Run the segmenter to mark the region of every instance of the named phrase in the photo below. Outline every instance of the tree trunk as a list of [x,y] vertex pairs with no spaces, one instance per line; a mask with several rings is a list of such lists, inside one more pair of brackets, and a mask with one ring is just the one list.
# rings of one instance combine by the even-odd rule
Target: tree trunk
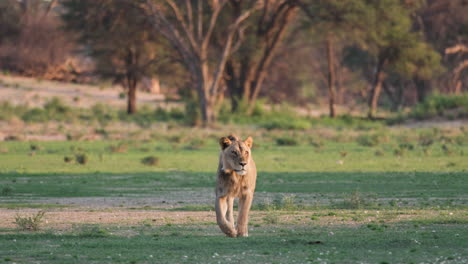
[[336,80],[335,73],[335,64],[334,43],[332,34],[328,34],[326,42],[327,53],[328,65],[328,79],[329,101],[329,117],[334,118],[336,114],[335,109],[335,84]]
[[135,81],[131,81],[129,84],[131,83],[132,84],[128,86],[128,96],[127,105],[127,113],[130,114],[135,114],[137,110],[136,107],[136,83]]
[[414,81],[415,87],[416,85],[417,96],[417,100],[419,103],[423,102],[427,95],[430,91],[430,86],[428,83],[428,81],[417,78],[415,78]]
[[385,78],[385,76],[384,67],[386,63],[386,59],[383,59],[379,58],[379,61],[377,67],[376,74],[372,89],[370,93],[368,104],[369,108],[368,114],[368,118],[373,119],[375,116],[379,97],[382,90],[382,84]]

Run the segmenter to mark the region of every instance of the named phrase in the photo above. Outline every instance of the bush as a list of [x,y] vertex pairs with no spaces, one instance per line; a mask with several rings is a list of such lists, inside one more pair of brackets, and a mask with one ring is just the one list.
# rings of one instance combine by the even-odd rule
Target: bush
[[380,144],[383,140],[382,136],[375,134],[370,135],[366,134],[365,134],[357,137],[356,140],[359,145],[369,147],[374,147]]
[[75,159],[77,163],[83,165],[87,164],[88,160],[88,158],[87,154],[83,153],[79,154],[77,154],[75,155]]
[[110,152],[115,153],[123,153],[127,152],[128,148],[128,145],[124,143],[120,143],[116,145],[113,145],[109,146],[109,148]]
[[276,144],[279,146],[294,146],[298,145],[299,142],[294,138],[290,137],[281,137],[276,139]]
[[190,141],[186,147],[186,149],[193,150],[198,150],[205,146],[206,143],[205,140],[199,138],[195,138],[191,140]]
[[420,120],[432,118],[436,117],[455,118],[463,118],[468,117],[468,93],[465,93],[461,95],[433,95],[426,98],[423,102],[416,105],[413,109],[409,116],[416,119]]
[[269,130],[275,129],[294,130],[305,130],[310,128],[311,127],[311,123],[307,120],[302,118],[296,118],[290,117],[292,118],[277,117],[279,118],[275,118],[268,120],[263,121],[259,123],[259,127],[265,128]]
[[9,186],[4,186],[1,190],[1,196],[8,196],[12,194],[14,190],[13,187]]
[[39,211],[37,214],[31,217],[22,217],[18,215],[15,218],[15,223],[21,230],[26,231],[38,231],[43,220],[43,217],[45,213],[44,211]]
[[159,165],[159,158],[154,156],[150,156],[143,158],[141,161],[142,164],[150,166],[155,166]]

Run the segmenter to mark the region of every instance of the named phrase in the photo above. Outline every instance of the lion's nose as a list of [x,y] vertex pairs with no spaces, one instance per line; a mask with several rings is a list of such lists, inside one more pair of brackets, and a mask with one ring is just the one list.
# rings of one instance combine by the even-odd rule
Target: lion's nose
[[242,166],[244,166],[248,163],[246,162],[241,162],[239,164]]

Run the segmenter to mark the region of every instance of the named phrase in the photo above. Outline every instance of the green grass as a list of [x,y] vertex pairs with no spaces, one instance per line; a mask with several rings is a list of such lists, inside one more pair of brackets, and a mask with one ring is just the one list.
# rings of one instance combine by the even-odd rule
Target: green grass
[[[143,224],[135,226],[122,225],[90,225],[86,223],[67,229],[46,229],[36,232],[22,232],[16,229],[4,227],[0,228],[0,263],[219,263],[468,263],[467,240],[468,220],[468,173],[466,132],[451,133],[437,130],[418,130],[394,134],[386,131],[355,130],[350,133],[344,131],[325,134],[286,132],[259,132],[254,139],[257,146],[252,150],[259,172],[253,209],[259,216],[251,221],[250,237],[234,239],[224,237],[213,221],[165,225]],[[128,141],[2,142],[0,146],[9,151],[0,154],[0,210],[22,210],[36,208],[54,211],[78,210],[74,199],[86,198],[121,199],[121,208],[108,210],[145,210],[160,214],[170,211],[213,211],[214,186],[219,147],[215,136],[206,136],[201,143],[187,136],[174,133],[169,137],[155,136],[149,141]],[[86,164],[64,161],[65,156],[73,157],[81,153],[88,155]],[[147,166],[140,161],[149,156],[159,157],[157,166]],[[277,138],[293,138],[298,145],[277,144]],[[125,152],[111,147],[125,144]],[[162,202],[137,202],[149,198]]]
[[123,235],[122,230],[115,227],[99,228],[81,228],[76,232],[56,233],[52,232],[36,233],[4,234],[0,235],[0,253],[2,257],[0,263],[23,263],[36,262],[59,263],[216,263],[220,262],[227,263],[363,263],[467,263],[468,243],[466,239],[468,225],[449,225],[433,224],[418,226],[409,223],[389,224],[384,227],[365,224],[357,226],[330,226],[326,227],[314,225],[272,225],[257,227],[250,233],[255,234],[248,238],[233,239],[220,236],[215,225],[197,226],[134,227],[132,235]]

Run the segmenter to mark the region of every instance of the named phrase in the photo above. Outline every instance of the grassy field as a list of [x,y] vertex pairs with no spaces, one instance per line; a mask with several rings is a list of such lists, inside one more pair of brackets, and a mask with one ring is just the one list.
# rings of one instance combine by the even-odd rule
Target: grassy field
[[[256,144],[253,153],[259,171],[256,195],[252,213],[249,238],[230,239],[223,236],[216,225],[213,209],[215,173],[218,155],[217,137],[224,135],[215,131],[201,132],[174,131],[145,140],[122,140],[43,142],[0,141],[0,255],[0,263],[321,263],[468,263],[468,134],[463,127],[444,130],[438,129],[324,130],[298,132],[251,130]],[[23,231],[14,218],[35,215],[40,210],[46,211],[39,231]],[[153,158],[153,165],[141,162]]]

